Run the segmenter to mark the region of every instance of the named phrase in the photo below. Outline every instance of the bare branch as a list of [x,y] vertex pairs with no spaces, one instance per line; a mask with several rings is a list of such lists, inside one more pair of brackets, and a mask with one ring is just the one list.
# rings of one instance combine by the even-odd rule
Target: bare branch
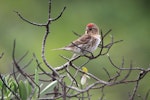
[[64,64],[60,66],[55,68],[56,71],[60,71],[64,69],[68,66],[69,66],[70,62],[72,62],[79,58],[81,56],[79,56],[77,57],[73,59],[72,59]]
[[120,68],[116,65],[114,63],[108,54],[108,59],[113,67],[117,68],[119,70],[134,70],[145,71],[145,69],[137,67],[135,68],[129,69],[131,68]]
[[105,68],[103,68],[107,75],[110,80],[111,77],[107,69]]
[[[40,87],[38,86],[38,84],[35,83],[34,80],[27,74],[20,67],[18,64],[15,58],[15,47],[16,47],[16,40],[14,40],[14,44],[13,44],[12,59],[13,59],[13,63],[16,68],[20,72],[21,75],[23,75],[27,80],[29,80],[29,82],[33,86],[33,84],[35,84],[38,88],[40,93]],[[38,97],[39,97],[39,93],[38,93]],[[34,83],[32,84],[32,83]],[[30,80],[29,79],[30,79]]]
[[101,80],[92,74],[83,72],[82,70],[77,67],[73,64],[71,64],[71,66],[82,73],[87,75],[96,80],[100,82],[98,83],[105,84],[109,85],[109,82],[108,82]]
[[46,31],[46,32],[43,39],[42,48],[42,57],[43,61],[47,67],[51,70],[58,76],[59,76],[58,72],[50,65],[48,63],[45,56],[45,50],[46,40],[48,36],[48,31]]
[[76,36],[80,37],[81,35],[73,31],[72,31]]
[[65,6],[57,17],[53,19],[51,19],[51,21],[55,21],[59,19],[62,15],[66,8],[66,6]]
[[129,99],[130,100],[134,100],[135,96],[137,90],[139,85],[139,81],[137,81],[132,94]]
[[147,92],[144,100],[148,100],[148,97],[150,93],[150,88]]
[[15,11],[14,11],[22,20],[32,25],[37,26],[41,26],[39,27],[44,26],[46,25],[44,24],[40,24],[33,22],[30,21],[23,17],[19,12]]
[[[112,31],[111,29],[104,33],[100,30],[101,39],[101,43],[99,44],[98,53],[96,54],[83,49],[73,43],[72,44],[81,49],[82,52],[86,52],[89,54],[85,55],[77,56],[73,58],[70,59],[64,56],[60,56],[67,61],[66,62],[66,63],[62,65],[57,67],[53,67],[47,60],[45,53],[46,48],[46,44],[48,37],[48,36],[51,32],[50,27],[51,23],[61,18],[66,8],[66,5],[55,18],[51,18],[52,6],[52,0],[49,0],[48,5],[48,17],[47,22],[43,24],[39,24],[34,22],[32,22],[23,17],[19,12],[15,11],[14,11],[21,19],[22,20],[32,25],[37,26],[45,27],[45,33],[42,40],[41,51],[42,63],[43,61],[45,66],[49,68],[50,72],[44,70],[42,65],[39,61],[37,57],[33,53],[34,60],[35,58],[36,66],[42,71],[37,74],[44,76],[49,77],[48,79],[39,79],[39,81],[44,82],[51,82],[55,80],[57,80],[57,86],[54,87],[53,91],[49,93],[45,93],[46,95],[51,97],[41,98],[37,98],[41,100],[44,99],[51,99],[53,100],[58,99],[62,99],[64,100],[73,98],[73,97],[80,100],[81,99],[86,99],[90,100],[92,95],[90,94],[91,90],[97,89],[101,90],[102,96],[98,99],[103,100],[105,95],[104,91],[105,87],[116,86],[114,85],[123,84],[136,84],[133,88],[132,93],[128,99],[133,100],[137,95],[137,91],[139,87],[139,83],[141,79],[142,79],[150,72],[150,68],[146,69],[143,68],[133,67],[132,61],[129,66],[130,67],[125,67],[124,57],[121,61],[121,65],[119,66],[116,65],[108,54],[110,50],[114,44],[122,42],[124,40],[118,40],[116,41],[112,35],[110,39],[109,43],[105,43],[105,40],[110,32]],[[107,76],[108,76],[107,81],[103,79],[98,78],[98,77],[90,73],[86,73],[80,69],[82,68],[81,67],[85,66],[91,61],[106,55],[108,55],[108,58],[109,62],[114,69],[115,70],[114,74],[110,73],[106,68],[103,68]],[[36,86],[35,85],[39,88],[39,93],[40,91],[40,87],[33,80],[33,76],[36,74],[27,74],[23,69],[28,66],[32,63],[33,59],[31,59],[28,63],[23,66],[25,67],[21,67],[19,63],[25,58],[28,53],[26,53],[17,61],[15,58],[15,49],[16,41],[14,41],[12,56],[14,66],[13,71],[14,76],[17,83],[16,75],[17,73],[18,72],[25,77],[29,81],[32,86]],[[80,82],[77,80],[82,76],[79,76],[83,74],[84,74],[88,76],[92,79],[92,83],[89,84],[89,83],[85,86],[80,86]],[[82,62],[82,64],[75,64],[76,59],[77,60],[82,57],[86,57],[87,61]],[[130,78],[132,72],[138,72],[137,78],[129,79],[129,76]],[[73,32],[76,36],[80,37],[81,35],[73,31]],[[149,90],[145,96],[145,100],[148,98],[149,92]],[[70,70],[72,70],[76,72],[74,73],[70,72]],[[0,57],[0,60],[3,56],[3,52]],[[15,71],[16,67],[17,71]],[[123,73],[126,72],[126,74]],[[68,78],[71,77],[70,79]]]
[[109,29],[108,33],[107,31],[104,35],[102,35],[104,39],[112,30],[113,29]]

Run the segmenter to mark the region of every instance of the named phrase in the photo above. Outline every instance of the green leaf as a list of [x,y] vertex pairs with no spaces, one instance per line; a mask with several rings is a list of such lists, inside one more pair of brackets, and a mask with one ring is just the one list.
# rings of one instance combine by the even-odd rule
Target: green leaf
[[25,85],[22,80],[19,82],[19,94],[21,99],[23,100],[27,100],[27,90]]
[[0,79],[0,91],[2,89],[3,83]]
[[20,72],[16,78],[18,81],[20,76],[21,76]]
[[45,95],[43,94],[48,91],[52,91],[57,84],[58,83],[57,80],[56,80],[52,82],[43,89],[40,93],[41,95]]
[[17,84],[14,80],[12,83],[13,88],[12,86],[12,90],[14,90],[14,92],[17,92]]
[[27,97],[29,97],[32,91],[32,90],[31,86],[28,81],[25,81],[25,83],[27,91]]
[[6,85],[8,85],[8,83],[9,75],[5,76],[3,76],[3,78],[5,82]]
[[37,85],[39,83],[39,79],[38,70],[36,67],[35,72],[35,76],[34,77],[35,79],[34,80]]
[[[39,84],[39,77],[38,72],[38,68],[36,68],[35,71],[34,80],[37,85]],[[39,92],[38,87],[35,87],[34,94],[33,92],[32,100],[36,100],[38,96],[38,90]]]

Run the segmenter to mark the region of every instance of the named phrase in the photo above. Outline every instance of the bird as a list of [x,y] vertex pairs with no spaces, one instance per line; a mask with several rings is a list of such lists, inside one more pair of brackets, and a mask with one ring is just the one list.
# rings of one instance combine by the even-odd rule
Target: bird
[[93,53],[97,48],[101,41],[101,37],[99,33],[99,27],[94,23],[89,23],[86,25],[85,32],[85,33],[77,39],[72,42],[68,45],[64,47],[56,49],[54,50],[65,50],[73,52],[75,55],[73,56],[78,55],[85,55],[89,53]]

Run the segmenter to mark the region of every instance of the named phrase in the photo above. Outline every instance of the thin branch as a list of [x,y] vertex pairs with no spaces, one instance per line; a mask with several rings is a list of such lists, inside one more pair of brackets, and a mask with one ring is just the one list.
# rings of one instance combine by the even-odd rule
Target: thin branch
[[116,65],[114,63],[109,55],[108,54],[108,59],[113,67],[117,68],[119,70],[134,70],[145,71],[145,69],[137,67],[133,68],[120,68]]
[[[117,40],[119,41],[115,41],[108,44],[102,47],[105,48],[109,48],[114,44],[119,43],[124,41],[122,40]],[[101,46],[100,45],[100,47],[101,47]]]
[[49,6],[48,13],[48,19],[52,18],[51,17],[51,8],[52,0],[49,0],[49,1],[48,5],[49,3],[48,8]]
[[12,56],[13,62],[19,72],[25,77],[26,77],[26,74],[22,71],[17,62],[15,59],[15,50],[16,44],[16,40],[14,40],[13,49]]
[[29,52],[28,51],[16,62],[18,63],[22,61],[28,54]]
[[[18,64],[15,58],[15,47],[16,47],[16,40],[14,40],[14,44],[13,44],[12,59],[13,59],[13,63],[22,76],[23,75],[27,80],[29,80],[29,82],[32,86],[34,85],[32,83],[34,83],[38,88],[39,89],[38,97],[39,97],[39,93],[40,93],[40,88],[29,75],[24,72],[20,67]],[[31,80],[32,82],[30,82]],[[30,80],[29,79],[30,79]]]
[[53,77],[54,78],[52,75],[52,73],[48,73],[41,67],[39,62],[35,54],[33,52],[33,57],[34,57],[37,64],[37,65],[43,73],[43,74],[48,76],[52,78]]
[[61,11],[60,15],[53,19],[50,18],[51,16],[50,17],[51,13],[51,0],[49,0],[49,9],[48,16],[49,18],[47,24],[45,25],[46,31],[43,39],[42,46],[42,57],[43,61],[47,67],[51,70],[53,71],[51,72],[55,72],[53,74],[58,76],[59,78],[59,74],[47,61],[45,55],[45,47],[47,38],[49,33],[50,33],[49,28],[49,27],[51,23],[51,21],[55,21],[59,19],[62,15],[66,7],[63,7],[65,8]]
[[84,92],[86,92],[91,89],[97,85],[101,84],[103,82],[99,81],[97,81],[92,84],[88,86],[84,89],[80,89],[76,87],[71,86],[73,87],[67,86],[67,87],[74,90],[78,92],[78,93],[71,95],[69,96],[72,97],[76,95],[78,95]]
[[102,95],[99,100],[103,100],[103,99],[105,95],[104,90],[104,86],[101,90]]
[[146,94],[145,97],[145,99],[143,100],[148,100],[148,97],[150,93],[150,89],[149,89]]
[[137,81],[132,94],[129,99],[130,100],[134,100],[135,96],[136,93],[139,85],[139,81]]
[[46,59],[45,54],[45,48],[46,42],[48,35],[48,31],[46,31],[46,35],[45,33],[44,38],[42,44],[42,57],[43,61],[47,67],[51,70],[58,76],[59,76],[58,72],[50,65],[49,64]]
[[[74,43],[72,42],[71,42],[74,46],[80,49],[82,53],[86,52],[90,54],[91,54],[91,56],[94,57],[93,53],[81,47],[80,47]],[[89,57],[89,56],[85,55],[83,56]],[[91,57],[90,57],[90,58],[91,58]]]
[[78,83],[74,77],[72,75],[67,68],[65,69],[68,75],[68,77],[70,77],[71,82],[73,82],[74,84],[74,81],[76,85],[78,88]]
[[[124,76],[124,78],[120,81],[123,81],[127,79],[130,75],[132,70],[128,70],[128,74],[127,72],[126,76]],[[133,66],[131,61],[130,65],[130,69],[132,69]],[[124,60],[123,61],[124,63]]]
[[66,68],[70,63],[71,62],[72,62],[79,58],[81,56],[78,56],[74,58],[64,64],[60,66],[55,68],[56,71],[60,71]]
[[53,19],[51,19],[51,21],[55,21],[59,19],[62,15],[64,12],[66,8],[66,6],[65,6],[57,17]]
[[69,65],[71,66],[80,72],[87,75],[92,78],[98,81],[99,81],[99,83],[103,84],[107,84],[108,86],[109,82],[108,82],[101,80],[92,74],[90,73],[86,73],[84,72],[73,64]]
[[74,34],[79,37],[81,37],[81,35],[73,31],[72,30],[73,34]]
[[19,88],[19,82],[18,82],[15,70],[15,67],[13,63],[13,72],[14,78]]
[[89,91],[87,91],[87,96],[88,100],[92,100],[89,98],[91,97]]
[[[22,67],[22,70],[26,68],[27,67],[32,63],[33,59],[31,59],[27,64]],[[18,73],[19,71],[18,69],[17,71],[13,71],[13,72],[9,74],[11,75],[15,73]],[[14,63],[13,66],[14,68]],[[19,61],[18,60],[18,62],[19,62]]]
[[103,35],[102,35],[104,39],[112,30],[113,29],[109,29],[109,31],[108,31]]
[[[124,68],[124,59],[122,59],[121,66],[117,66],[110,57],[108,54],[108,57],[109,63],[114,67],[116,71],[114,75],[111,75],[108,71],[108,70],[104,68],[104,70],[108,77],[108,80],[106,81],[100,79],[94,75],[90,73],[86,73],[81,70],[81,67],[84,66],[92,60],[102,56],[107,55],[114,44],[122,42],[124,40],[121,40],[115,41],[113,36],[109,37],[111,41],[107,44],[104,43],[105,41],[106,36],[112,31],[111,29],[107,31],[104,35],[101,29],[100,33],[101,37],[101,42],[99,45],[99,50],[98,54],[94,55],[94,54],[88,51],[84,50],[73,43],[71,44],[73,44],[79,48],[84,52],[88,52],[90,54],[84,56],[88,58],[88,61],[84,62],[81,64],[77,66],[73,62],[83,56],[80,56],[72,59],[71,60],[63,56],[60,56],[67,61],[66,62],[66,63],[58,67],[54,68],[47,60],[45,52],[47,39],[50,32],[50,28],[51,22],[55,21],[62,17],[63,14],[66,8],[66,6],[62,9],[60,13],[55,18],[51,18],[51,14],[52,8],[51,10],[52,4],[52,0],[49,0],[48,7],[48,17],[47,22],[43,24],[39,24],[34,22],[32,22],[23,17],[19,12],[15,11],[14,11],[21,19],[22,20],[32,25],[38,26],[45,27],[45,33],[43,37],[41,49],[41,55],[43,63],[53,72],[49,72],[45,71],[34,54],[33,55],[37,64],[36,66],[43,72],[37,74],[41,75],[45,75],[49,77],[50,78],[45,80],[41,79],[38,80],[45,82],[49,82],[55,80],[59,81],[58,82],[58,87],[55,87],[53,92],[52,92],[48,94],[53,96],[52,97],[52,100],[57,99],[63,98],[65,100],[69,98],[75,97],[77,99],[84,99],[86,98],[90,100],[91,95],[90,94],[91,90],[96,89],[101,89],[101,91],[102,95],[100,99],[102,100],[103,99],[105,95],[104,90],[105,87],[112,86],[120,84],[136,83],[131,96],[130,95],[130,100],[132,100],[135,98],[137,90],[138,90],[140,80],[144,78],[149,71],[150,73],[150,68],[147,69],[134,67],[133,66],[131,61],[129,68]],[[33,75],[35,75],[36,74],[29,75],[22,70],[24,69],[20,67],[19,62],[21,62],[27,54],[27,53],[21,58],[17,61],[16,62],[15,55],[15,40],[14,43],[12,57],[15,68],[16,66],[17,71],[21,73],[25,78],[29,80],[30,84],[36,84],[36,86],[40,89],[38,85],[33,81]],[[85,74],[92,78],[94,80],[92,84],[88,85],[83,89],[84,88],[78,86],[79,83],[76,78],[78,74]],[[68,84],[65,83],[64,77],[66,77],[65,73],[61,73],[61,71],[65,71],[66,74],[67,72],[72,79],[72,83],[68,85]],[[132,71],[137,71],[139,72],[138,77],[137,79],[133,79],[129,80],[128,79]],[[76,72],[74,74],[70,73],[67,69],[68,65],[72,67],[69,67],[75,69]],[[79,37],[82,36],[75,32],[72,32],[77,36]],[[149,94],[149,90],[144,98],[147,99]],[[16,74],[13,67],[13,73],[15,78],[16,78]],[[28,66],[32,61],[31,59],[25,66]],[[126,75],[122,76],[124,71],[127,71]],[[87,97],[83,95],[87,92]],[[2,58],[3,54],[0,56],[0,60]],[[72,94],[69,92],[71,91],[75,92]],[[73,85],[74,81],[76,85],[76,86]],[[40,98],[38,99],[42,99],[42,98]],[[51,99],[51,98],[49,98],[47,99]]]
[[38,26],[45,26],[46,28],[46,32],[43,39],[42,46],[42,57],[43,61],[47,67],[53,71],[58,77],[60,75],[54,70],[56,69],[52,68],[52,66],[48,64],[48,63],[45,57],[45,48],[46,40],[48,36],[49,30],[49,25],[51,21],[54,21],[58,19],[62,16],[63,13],[66,8],[65,6],[64,8],[60,14],[60,15],[53,19],[50,19],[51,15],[50,17],[51,11],[51,0],[49,0],[49,6],[48,19],[49,19],[47,23],[48,24],[38,24],[30,21],[26,19],[22,16],[21,15],[20,13],[15,11],[20,18],[26,22],[33,25]]
[[107,69],[105,68],[103,68],[107,75],[110,80],[111,77]]
[[30,21],[23,17],[19,12],[15,11],[14,11],[20,18],[21,19],[26,22],[32,25],[36,26],[40,26],[41,27],[46,25],[44,24],[40,24],[33,22]]
[[63,100],[66,100],[66,83],[64,81],[64,85],[62,87],[62,94]]

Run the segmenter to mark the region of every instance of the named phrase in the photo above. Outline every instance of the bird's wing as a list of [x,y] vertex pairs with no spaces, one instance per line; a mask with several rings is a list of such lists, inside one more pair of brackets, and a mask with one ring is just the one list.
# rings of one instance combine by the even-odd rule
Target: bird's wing
[[87,44],[90,40],[92,37],[89,35],[85,34],[81,36],[81,37],[74,41],[69,45],[66,47],[72,47],[77,46],[83,44]]

